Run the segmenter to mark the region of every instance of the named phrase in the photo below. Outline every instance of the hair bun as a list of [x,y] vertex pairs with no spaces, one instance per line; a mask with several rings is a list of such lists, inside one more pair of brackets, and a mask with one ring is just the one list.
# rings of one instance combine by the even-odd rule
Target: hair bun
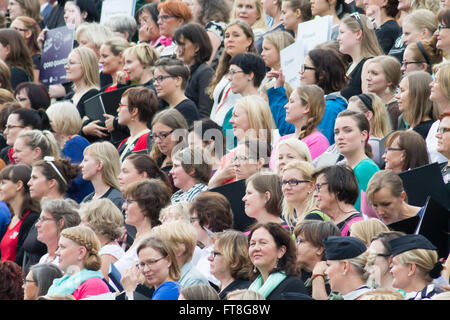
[[430,270],[429,275],[434,279],[436,279],[440,277],[441,276],[441,272],[443,269],[443,268],[442,264],[438,261],[434,266],[432,270]]

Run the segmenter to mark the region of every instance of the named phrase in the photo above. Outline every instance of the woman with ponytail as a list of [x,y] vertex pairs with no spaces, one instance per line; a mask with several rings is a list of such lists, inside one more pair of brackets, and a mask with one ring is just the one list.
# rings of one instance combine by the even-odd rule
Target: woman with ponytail
[[72,295],[78,300],[93,296],[110,292],[109,288],[103,280],[103,276],[100,270],[101,264],[101,259],[98,253],[101,245],[94,232],[90,228],[83,226],[77,226],[62,230],[56,253],[60,261],[59,266],[65,273],[63,277],[55,280],[48,291],[47,295],[62,294]]
[[335,125],[335,136],[337,149],[344,157],[348,166],[352,168],[355,174],[358,185],[359,195],[357,200],[354,206],[356,210],[360,211],[361,197],[365,195],[366,188],[369,181],[373,174],[380,169],[372,159],[372,153],[370,145],[368,143],[370,128],[370,124],[366,117],[363,113],[345,110],[338,115]]
[[53,157],[55,159],[59,159],[59,151],[57,143],[53,135],[50,131],[46,130],[40,131],[42,130],[32,129],[34,130],[22,131],[17,138],[14,144],[14,153],[13,155],[14,163],[19,164],[25,164],[31,166],[35,162],[42,159],[47,156]]

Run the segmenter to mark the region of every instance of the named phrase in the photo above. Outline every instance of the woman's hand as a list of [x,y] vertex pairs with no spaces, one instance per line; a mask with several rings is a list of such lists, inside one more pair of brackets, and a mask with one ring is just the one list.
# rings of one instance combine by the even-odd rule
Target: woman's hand
[[328,266],[327,265],[325,261],[321,261],[317,263],[316,264],[314,268],[312,273],[313,275],[318,274],[324,274]]
[[121,282],[122,285],[124,289],[127,293],[135,291],[135,290],[137,286],[141,281],[141,273],[135,264],[133,266],[127,269],[122,273]]
[[38,46],[42,52],[44,41],[45,43],[46,35],[46,34],[48,30],[47,28],[46,28],[42,30],[39,35],[37,39],[37,42]]
[[233,178],[235,178],[235,174],[234,167],[231,161],[222,168],[217,170],[216,172],[210,180],[208,186],[210,189],[213,188],[220,186],[224,181],[229,180]]
[[110,132],[114,131],[114,127],[113,122],[114,124],[114,119],[115,117],[111,115],[107,114],[103,114],[103,115],[106,119],[105,122],[105,126],[108,131],[108,132],[112,133]]
[[276,79],[275,88],[279,88],[283,86],[284,86],[285,80],[285,78],[283,74],[281,68],[280,71],[270,71],[265,75],[269,78],[274,78]]
[[82,128],[82,131],[85,136],[95,136],[101,138],[105,138],[109,135],[108,134],[104,132],[108,130],[106,128],[99,125],[97,124],[101,121],[100,120],[96,120],[91,122]]
[[127,80],[128,74],[124,71],[119,71],[116,73],[116,77],[118,84],[120,84],[125,85],[127,82],[126,78]]

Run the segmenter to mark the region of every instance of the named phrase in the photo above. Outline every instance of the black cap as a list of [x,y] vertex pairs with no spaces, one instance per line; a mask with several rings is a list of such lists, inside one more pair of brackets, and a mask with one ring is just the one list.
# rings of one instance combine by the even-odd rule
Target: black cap
[[359,239],[354,237],[344,236],[328,236],[323,242],[325,250],[326,260],[341,260],[350,259],[358,256],[365,252],[367,248],[363,242]]
[[416,249],[420,249],[437,250],[437,248],[425,237],[419,234],[411,234],[396,238],[388,242],[391,249],[392,256],[395,256],[404,252]]

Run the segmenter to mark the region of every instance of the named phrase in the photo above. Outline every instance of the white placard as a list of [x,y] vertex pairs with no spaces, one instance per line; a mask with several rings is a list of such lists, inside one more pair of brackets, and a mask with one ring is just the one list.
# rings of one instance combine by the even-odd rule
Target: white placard
[[302,41],[297,41],[292,44],[284,49],[280,50],[280,56],[281,68],[286,81],[293,88],[297,88],[300,84],[300,77],[299,73],[302,62],[303,64],[304,57]]
[[100,24],[104,24],[110,16],[117,15],[126,15],[134,17],[135,11],[136,0],[104,0],[102,6]]
[[331,29],[333,22],[333,17],[330,15],[321,17],[305,22],[298,24],[297,41],[301,41],[304,45],[303,46],[303,55],[306,56],[308,52],[313,49],[317,45],[325,42],[331,40]]

